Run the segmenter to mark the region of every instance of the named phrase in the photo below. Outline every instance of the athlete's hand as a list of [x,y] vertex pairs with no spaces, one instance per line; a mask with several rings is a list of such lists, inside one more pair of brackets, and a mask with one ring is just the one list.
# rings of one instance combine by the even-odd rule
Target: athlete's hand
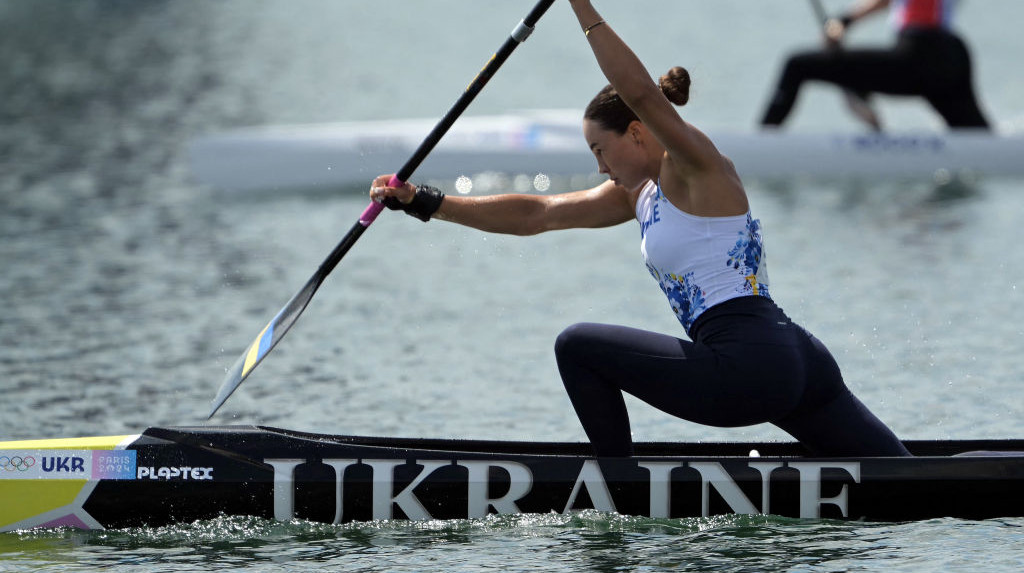
[[832,49],[839,47],[845,36],[847,26],[839,18],[829,18],[825,24],[824,31],[826,47]]
[[414,198],[417,188],[408,182],[404,183],[401,187],[389,187],[388,184],[394,175],[390,174],[388,175],[381,175],[374,179],[371,185],[370,192],[370,198],[374,201],[387,203],[387,198],[393,198],[403,204],[409,204]]

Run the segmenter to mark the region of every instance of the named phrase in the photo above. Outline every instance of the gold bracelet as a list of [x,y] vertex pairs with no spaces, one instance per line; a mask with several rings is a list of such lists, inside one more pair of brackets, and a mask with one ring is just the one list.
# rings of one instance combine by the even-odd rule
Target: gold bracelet
[[589,26],[584,29],[584,34],[588,37],[591,31],[595,28],[601,25],[606,23],[605,20],[601,20]]

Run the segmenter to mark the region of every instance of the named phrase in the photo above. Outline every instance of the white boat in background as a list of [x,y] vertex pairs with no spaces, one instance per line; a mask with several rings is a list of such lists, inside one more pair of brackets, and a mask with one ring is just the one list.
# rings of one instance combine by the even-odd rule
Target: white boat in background
[[[782,130],[745,132],[706,130],[722,152],[733,160],[745,180],[768,180],[798,178],[846,179],[926,179],[967,174],[973,177],[1024,177],[1024,133],[1006,134],[973,131],[900,133],[805,133]],[[193,141],[188,153],[193,177],[199,183],[226,190],[260,190],[364,186],[377,174],[396,172],[412,154],[436,122],[433,118],[247,128],[209,135]],[[532,110],[508,115],[461,117],[416,171],[417,180],[454,180],[458,177],[489,173],[569,176],[595,173],[597,164],[583,141],[580,124],[582,113],[577,110]]]

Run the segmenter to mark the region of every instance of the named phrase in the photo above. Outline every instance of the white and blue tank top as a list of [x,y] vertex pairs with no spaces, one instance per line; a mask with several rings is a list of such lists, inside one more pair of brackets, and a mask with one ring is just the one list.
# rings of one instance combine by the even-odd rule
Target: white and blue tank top
[[714,305],[742,296],[760,296],[770,298],[760,222],[749,214],[723,217],[702,217],[689,214],[677,208],[668,201],[657,183],[651,181],[640,192],[636,205],[636,214],[641,226],[641,251],[648,269],[667,297],[674,313],[688,333],[698,316]]

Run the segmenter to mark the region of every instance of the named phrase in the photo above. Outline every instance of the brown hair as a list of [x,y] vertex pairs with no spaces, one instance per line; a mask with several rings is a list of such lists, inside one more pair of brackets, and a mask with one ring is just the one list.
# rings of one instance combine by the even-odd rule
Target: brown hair
[[[598,122],[602,127],[620,134],[625,133],[630,123],[639,120],[637,116],[621,99],[616,91],[611,85],[607,85],[594,97],[585,109],[584,118]],[[676,66],[671,69],[659,79],[659,86],[667,99],[675,105],[682,106],[688,102],[691,80],[688,72],[684,67]]]

